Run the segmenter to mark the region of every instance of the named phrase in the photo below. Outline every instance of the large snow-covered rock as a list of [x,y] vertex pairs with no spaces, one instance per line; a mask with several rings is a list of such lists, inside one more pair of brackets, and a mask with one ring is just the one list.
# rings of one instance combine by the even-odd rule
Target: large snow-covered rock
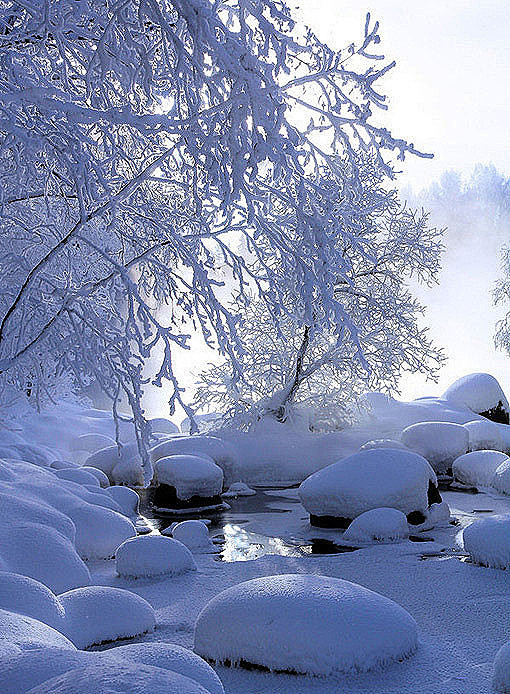
[[113,669],[110,665],[96,664],[81,668],[74,669],[52,678],[31,689],[27,694],[106,694],[122,694],[126,693],[147,694],[209,694],[209,692],[197,682],[177,673],[157,667],[153,667],[136,663],[118,662]]
[[510,694],[510,640],[498,650],[494,660],[493,679],[493,688],[500,694]]
[[184,544],[192,553],[209,553],[215,551],[215,547],[209,535],[209,531],[206,524],[199,520],[188,520],[176,524],[172,531],[173,538]]
[[194,497],[208,498],[217,496],[222,492],[223,478],[223,472],[221,468],[209,459],[193,455],[186,455],[182,454],[161,458],[155,463],[155,480],[158,485],[166,485],[174,488],[178,499],[186,501]]
[[510,567],[510,514],[501,514],[477,520],[463,530],[464,546],[474,563],[498,569],[506,569]]
[[422,422],[410,426],[402,430],[401,441],[409,449],[419,454],[427,459],[437,473],[445,473],[450,469],[453,462],[457,457],[468,452],[469,448],[469,434],[466,428],[462,425],[446,422]]
[[137,492],[125,486],[113,485],[106,489],[106,491],[119,506],[123,514],[130,518],[132,520],[138,517],[139,513],[140,499]]
[[464,484],[479,487],[489,487],[493,485],[494,477],[496,471],[501,464],[510,459],[506,454],[496,450],[478,450],[460,456],[456,458],[452,466],[452,472],[455,479]]
[[118,546],[129,538],[136,536],[136,530],[132,522],[121,514],[106,508],[83,504],[71,510],[70,515],[76,525],[76,538],[75,542],[77,551],[82,558],[87,560],[94,559],[107,559],[113,557]]
[[465,423],[464,425],[469,434],[469,447],[470,451],[485,450],[503,450],[503,438],[500,432],[500,427],[495,423],[485,419],[480,419]]
[[86,451],[90,453],[93,453],[103,448],[115,445],[115,440],[112,438],[106,435],[98,433],[88,433],[86,434],[82,434],[78,436],[70,442],[69,449],[71,451]]
[[89,485],[99,487],[100,483],[95,475],[81,467],[79,468],[68,468],[56,470],[55,474],[58,478],[68,480],[83,485]]
[[46,648],[52,647],[74,651],[75,647],[72,642],[61,633],[48,625],[31,617],[6,610],[0,609],[0,651],[6,654],[10,653],[15,654],[25,650],[32,650],[36,648]]
[[442,398],[456,405],[466,407],[477,414],[481,414],[496,421],[508,424],[508,413],[509,403],[498,381],[491,375],[487,373],[473,373],[458,379],[443,393]]
[[188,548],[175,539],[159,535],[148,535],[131,539],[125,542],[116,551],[116,570],[120,576],[131,578],[149,577],[167,574],[175,576],[197,569],[192,555]]
[[372,509],[363,513],[354,519],[346,530],[342,537],[343,541],[368,543],[366,542],[392,542],[404,539],[408,537],[409,533],[408,525],[406,517],[402,512],[394,508],[382,508]]
[[125,473],[127,469],[137,468],[141,471],[142,464],[137,444],[133,442],[121,447],[121,451],[119,454],[119,449],[117,445],[108,446],[97,451],[85,459],[84,464],[88,467],[94,467],[103,471],[114,485],[116,483],[113,472],[115,467],[119,466],[118,473]]
[[58,631],[62,628],[65,615],[63,607],[53,592],[47,587],[34,579],[10,572],[0,571],[0,609],[6,610],[31,617],[50,626]]
[[424,521],[431,503],[440,502],[441,498],[437,489],[437,479],[429,463],[421,456],[410,451],[391,449],[372,449],[356,453],[315,473],[305,480],[299,488],[299,498],[311,517],[311,522],[316,525],[330,525],[338,527],[346,527],[351,520],[368,510],[384,507],[391,507],[399,510],[407,516],[409,521],[418,524]]
[[98,644],[136,636],[153,630],[156,622],[154,609],[148,602],[139,596],[129,591],[117,588],[101,586],[91,586],[72,590],[60,595],[59,599],[65,611],[65,618],[62,631],[77,647],[82,649]]
[[274,669],[319,675],[329,675],[335,672],[367,671],[411,655],[417,648],[417,627],[413,618],[401,607],[387,598],[358,585],[336,578],[305,574],[270,576],[256,579],[235,585],[213,598],[199,614],[195,627],[194,649],[199,655],[218,662],[247,663]]
[[235,479],[235,472],[237,454],[233,446],[227,442],[217,437],[201,435],[195,435],[186,437],[172,438],[158,444],[151,449],[151,458],[153,463],[170,456],[183,455],[190,455],[210,458],[213,462],[223,470],[226,481],[229,483]]

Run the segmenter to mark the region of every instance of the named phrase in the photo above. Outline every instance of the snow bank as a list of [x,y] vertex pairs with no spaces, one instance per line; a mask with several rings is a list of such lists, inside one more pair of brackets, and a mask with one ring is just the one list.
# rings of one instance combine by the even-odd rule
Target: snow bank
[[62,628],[64,617],[64,609],[53,592],[43,584],[29,577],[9,572],[0,571],[0,608],[6,610],[31,617],[50,626],[58,631]]
[[63,634],[49,626],[31,617],[0,609],[0,651],[4,653],[11,653],[15,654],[21,651],[42,648],[54,647],[67,650],[75,650],[75,646]]
[[218,437],[198,435],[168,439],[158,444],[151,449],[151,457],[153,464],[163,458],[179,455],[185,455],[200,456],[201,458],[208,457],[222,469],[226,478],[230,481],[236,467],[237,455],[235,448]]
[[494,475],[499,466],[506,461],[510,460],[506,454],[496,450],[479,450],[459,456],[453,463],[452,470],[455,479],[467,485],[483,487],[490,487],[493,483]]
[[170,420],[163,418],[154,418],[149,421],[152,433],[175,434],[181,433],[179,427]]
[[100,483],[96,476],[92,474],[83,468],[68,468],[57,470],[55,470],[55,474],[59,479],[63,479],[75,482],[75,483],[83,485],[90,485],[99,487]]
[[507,457],[497,468],[494,474],[492,481],[492,486],[498,491],[504,494],[510,495],[510,458]]
[[510,514],[503,514],[480,519],[465,528],[463,532],[464,546],[474,563],[493,568],[504,569],[510,567]]
[[110,485],[109,479],[105,473],[97,468],[84,466],[80,468],[82,471],[94,476],[97,480],[101,488],[105,489],[109,487]]
[[372,449],[356,453],[315,473],[305,480],[299,488],[299,496],[304,508],[313,516],[352,520],[367,510],[385,507],[395,508],[407,515],[413,512],[418,512],[423,515],[424,520],[430,503],[429,496],[429,484],[436,485],[437,481],[433,470],[425,459],[413,452],[393,449]]
[[208,526],[199,520],[188,520],[176,524],[172,531],[173,537],[187,547],[192,553],[209,553],[215,551],[215,547],[209,535]]
[[69,445],[69,451],[86,451],[90,453],[93,453],[106,447],[114,446],[116,443],[113,438],[103,434],[95,433],[89,433],[80,435],[71,441]]
[[256,495],[257,492],[251,488],[243,482],[233,482],[229,487],[226,492],[223,492],[222,496],[225,498],[233,498],[251,496]]
[[495,450],[499,451],[503,450],[503,438],[500,432],[499,426],[489,420],[480,419],[469,422],[464,425],[469,434],[469,447],[470,451],[485,450]]
[[77,647],[82,649],[105,642],[132,637],[154,630],[156,621],[154,610],[148,602],[139,596],[126,590],[111,587],[97,586],[90,586],[69,591],[59,596],[60,601],[65,611],[65,619],[62,631]]
[[443,473],[447,471],[457,457],[468,452],[469,448],[469,434],[465,426],[446,422],[422,422],[410,426],[402,431],[401,440],[404,445],[427,459],[437,473]]
[[478,414],[488,412],[496,408],[500,405],[504,411],[508,411],[509,404],[503,391],[497,380],[489,374],[485,373],[473,373],[460,378],[451,385],[443,394],[442,398],[456,405],[466,407],[474,412]]
[[413,618],[400,606],[388,599],[361,586],[336,578],[304,574],[271,576],[250,580],[225,590],[210,601],[198,616],[195,627],[194,649],[200,655],[214,661],[236,663],[242,661],[272,669],[319,675],[329,675],[335,672],[367,671],[411,655],[417,649],[417,627]]
[[400,511],[394,508],[382,508],[372,509],[363,513],[352,521],[342,537],[342,541],[359,542],[392,542],[407,538],[409,534],[408,523],[405,515]]
[[207,690],[194,681],[177,673],[160,668],[134,663],[120,662],[115,664],[114,670],[110,665],[93,664],[83,668],[78,668],[57,676],[31,689],[27,694],[85,694],[112,694],[117,693],[156,694],[210,694]]
[[121,576],[129,578],[151,577],[166,574],[176,576],[196,569],[196,565],[192,555],[188,548],[175,539],[159,535],[148,535],[127,540],[119,547],[116,553],[116,571]]
[[493,686],[495,690],[501,694],[510,694],[510,641],[502,646],[498,651],[494,659]]
[[178,498],[182,500],[187,500],[194,496],[205,497],[213,497],[221,494],[223,483],[223,472],[221,468],[209,459],[193,455],[173,455],[158,459],[155,465],[155,483],[168,485],[174,487]]
[[[64,650],[56,647],[46,648],[39,647],[34,649],[17,653],[7,659],[0,659],[0,691],[4,694],[23,694],[32,688],[52,678],[70,670],[80,667],[84,667],[96,658],[96,654],[83,651],[71,650]],[[47,694],[51,692],[47,690]]]
[[391,439],[376,439],[368,441],[361,446],[360,445],[360,450],[366,450],[386,448],[395,449],[408,450],[407,446],[406,446],[400,441],[395,440]]

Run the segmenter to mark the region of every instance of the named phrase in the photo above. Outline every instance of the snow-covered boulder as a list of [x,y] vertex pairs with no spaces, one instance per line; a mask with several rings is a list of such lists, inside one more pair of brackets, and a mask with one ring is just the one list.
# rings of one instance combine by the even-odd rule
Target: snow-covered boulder
[[79,462],[66,460],[54,460],[50,465],[50,469],[61,470],[65,469],[78,468],[82,466]]
[[156,622],[155,613],[151,605],[141,597],[129,591],[117,588],[101,586],[90,586],[72,590],[60,595],[59,599],[65,611],[65,619],[62,631],[77,647],[82,649],[90,646],[120,639],[134,637],[154,630]]
[[410,656],[417,649],[417,626],[413,618],[401,607],[392,601],[363,587],[337,578],[301,574],[263,577],[235,585],[214,597],[199,614],[195,626],[194,650],[200,655],[213,661],[237,664],[242,661],[271,669],[318,675],[329,675],[336,672],[367,671]]
[[464,546],[474,563],[498,569],[506,569],[510,567],[510,514],[502,514],[480,519],[465,528],[463,534]]
[[6,610],[31,617],[50,626],[58,631],[62,629],[65,614],[63,608],[56,596],[49,588],[32,578],[10,572],[0,571],[0,609]]
[[229,483],[240,477],[235,475],[236,461],[237,455],[234,446],[218,437],[201,435],[189,436],[169,439],[158,444],[151,449],[151,457],[153,464],[163,458],[178,455],[190,455],[210,458],[214,462],[223,469],[225,480]]
[[441,398],[459,406],[463,406],[494,421],[509,424],[509,403],[498,381],[491,375],[487,373],[474,373],[457,379],[444,393]]
[[208,526],[199,520],[188,520],[176,524],[172,531],[173,538],[185,545],[192,553],[209,553],[215,551],[215,547],[209,535]]
[[386,448],[408,450],[408,448],[400,441],[392,439],[375,439],[368,441],[361,446],[359,450],[366,450]]
[[112,694],[116,693],[157,694],[208,694],[210,693],[197,682],[177,673],[157,667],[153,667],[137,663],[117,662],[114,669],[109,665],[96,664],[81,668],[74,669],[52,678],[31,689],[27,694],[49,694],[49,692],[61,694]]
[[154,467],[156,488],[153,502],[156,507],[176,508],[201,507],[221,504],[220,496],[223,484],[223,470],[209,458],[194,455],[180,454],[158,459]]
[[408,537],[409,533],[408,525],[406,517],[402,512],[394,508],[383,507],[383,508],[372,509],[363,513],[354,519],[346,530],[342,537],[343,541],[368,543],[366,542],[392,542],[404,539]]
[[94,476],[97,480],[101,488],[105,489],[109,487],[110,485],[109,479],[105,473],[97,468],[84,466],[80,469],[83,471]]
[[419,454],[427,459],[437,473],[446,473],[451,467],[454,460],[459,456],[469,452],[469,434],[466,428],[462,425],[446,422],[422,422],[410,426],[404,429],[401,434],[401,441],[409,449]]
[[175,672],[196,682],[206,689],[209,694],[225,694],[221,681],[211,666],[193,652],[175,644],[155,642],[146,642],[119,646],[100,653],[102,663],[111,662],[112,667],[116,667],[116,663],[120,660],[161,668]]
[[240,482],[235,482],[230,485],[226,492],[222,492],[222,497],[227,498],[233,498],[251,496],[256,495],[257,492],[244,483],[239,481]]
[[108,477],[113,484],[115,484],[113,473],[115,467],[119,466],[118,474],[125,472],[124,467],[137,467],[141,470],[142,465],[136,441],[128,444],[123,445],[120,453],[117,445],[108,446],[95,452],[84,460],[85,466],[97,468],[103,471]]
[[494,474],[492,481],[492,485],[495,489],[501,493],[505,494],[510,495],[510,458],[507,457],[497,468]]
[[68,480],[83,485],[91,485],[96,487],[100,487],[100,483],[96,476],[85,469],[81,467],[79,468],[68,468],[57,470],[55,471],[55,475],[60,479]]
[[84,667],[97,658],[97,653],[51,647],[39,647],[17,653],[7,658],[0,658],[0,691],[4,694],[21,694],[42,683],[49,679],[79,667]]
[[469,447],[470,451],[485,450],[494,450],[503,451],[503,438],[500,432],[499,426],[495,423],[485,419],[479,419],[463,424],[468,431],[469,435]]
[[441,502],[441,498],[437,489],[437,479],[429,463],[421,456],[410,451],[391,449],[373,449],[358,452],[311,475],[299,487],[299,496],[303,505],[310,515],[311,524],[334,527],[347,527],[352,520],[366,511],[383,507],[389,507],[397,509],[406,515],[410,523],[419,524],[425,521],[429,507],[432,503]]
[[116,551],[116,570],[121,577],[134,578],[149,577],[163,575],[169,575],[176,576],[196,569],[196,565],[192,555],[188,548],[175,539],[159,535],[148,535],[131,539],[125,542]]
[[498,651],[494,659],[493,676],[492,684],[495,691],[501,694],[510,694],[510,641],[502,646]]
[[28,616],[0,609],[0,651],[6,654],[10,653],[14,655],[21,651],[54,647],[61,649],[74,651],[75,647],[72,642],[61,633],[47,624]]
[[510,459],[506,454],[496,450],[478,450],[463,455],[456,458],[452,466],[452,472],[455,479],[464,484],[479,487],[488,487],[492,486],[495,472],[501,464]]
[[78,504],[70,512],[70,516],[76,524],[76,536],[75,543],[78,554],[85,560],[96,559],[107,559],[113,557],[118,546],[129,538],[136,536],[136,530],[132,522],[123,515],[107,508],[85,504]]
[[137,518],[139,514],[140,499],[137,492],[125,486],[112,485],[106,489],[107,492],[111,497],[119,506],[123,514],[132,519]]

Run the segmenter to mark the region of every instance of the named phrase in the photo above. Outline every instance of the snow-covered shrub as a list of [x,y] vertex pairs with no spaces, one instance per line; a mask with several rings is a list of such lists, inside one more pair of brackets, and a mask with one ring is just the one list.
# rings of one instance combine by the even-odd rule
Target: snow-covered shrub
[[151,631],[155,628],[156,621],[154,609],[148,602],[139,596],[129,591],[117,588],[102,586],[90,586],[79,588],[60,594],[59,599],[65,611],[65,618],[62,631],[77,647],[82,649],[105,642],[132,637]]
[[477,520],[463,530],[464,546],[474,563],[494,568],[505,569],[510,568],[510,514],[501,514]]
[[497,421],[508,424],[509,403],[498,381],[491,375],[487,373],[473,373],[460,378],[456,381],[443,393],[442,398],[457,405],[466,407],[477,414],[481,414]]
[[128,540],[118,547],[116,554],[116,570],[120,576],[128,578],[137,578],[157,576],[166,574],[176,576],[196,569],[196,564],[190,551],[184,544],[174,539],[159,535],[146,535]]
[[452,467],[452,472],[455,479],[464,484],[473,486],[488,487],[492,486],[495,472],[502,463],[509,460],[508,455],[496,450],[478,450],[460,456],[454,460]]
[[510,694],[510,640],[500,648],[495,656],[493,670],[493,679],[492,683],[495,690],[499,694]]
[[470,451],[483,450],[492,450],[503,451],[503,438],[500,432],[499,425],[486,419],[479,419],[463,424],[469,433],[469,447]]
[[225,498],[233,498],[251,496],[256,495],[257,492],[244,483],[245,482],[233,482],[226,491],[221,494]]
[[214,597],[199,614],[195,626],[194,649],[199,655],[218,662],[237,664],[241,661],[273,669],[320,675],[329,675],[335,672],[356,672],[378,668],[411,655],[417,649],[417,626],[413,618],[401,607],[389,599],[358,585],[336,578],[305,574],[270,576],[251,580],[231,587]]
[[155,465],[155,483],[159,485],[163,484],[173,487],[178,498],[182,500],[187,500],[195,496],[207,498],[216,496],[221,493],[223,485],[223,472],[221,468],[209,459],[193,455],[172,455],[158,459]]
[[31,617],[50,626],[58,631],[62,628],[64,617],[64,609],[54,593],[47,587],[38,581],[23,575],[0,571],[0,609],[6,610]]
[[[350,521],[368,510],[386,507],[398,509],[412,520],[420,523],[424,521],[431,503],[440,500],[436,487],[437,479],[429,463],[421,456],[410,451],[391,449],[371,449],[356,453],[315,473],[306,479],[299,487],[299,497],[304,507],[309,513],[314,524],[331,524],[346,527]],[[431,487],[439,497],[430,498]],[[410,516],[411,513],[420,515],[415,518]]]
[[407,538],[409,534],[409,530],[406,516],[400,511],[394,508],[383,507],[369,510],[356,517],[348,527],[342,537],[342,540],[353,542],[391,542],[401,540]]
[[113,468],[111,475],[113,483],[117,485],[126,485],[132,487],[142,487],[144,482],[142,466],[139,458],[136,457],[128,459],[121,459]]
[[2,609],[0,609],[0,650],[4,653],[10,653],[14,655],[24,650],[32,650],[38,648],[44,648],[55,647],[61,649],[75,651],[75,645],[59,631],[46,624],[31,617]]
[[404,429],[401,434],[401,441],[409,449],[414,451],[427,459],[437,473],[443,473],[449,470],[454,460],[459,456],[468,452],[469,448],[469,434],[466,428],[461,425],[448,422],[419,422]]
[[192,553],[207,553],[215,551],[215,547],[210,537],[207,525],[199,520],[187,520],[176,524],[172,531],[172,537],[185,545]]

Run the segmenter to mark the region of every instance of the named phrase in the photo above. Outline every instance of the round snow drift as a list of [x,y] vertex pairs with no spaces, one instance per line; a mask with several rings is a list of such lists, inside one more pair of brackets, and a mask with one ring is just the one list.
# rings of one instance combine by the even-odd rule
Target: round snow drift
[[493,568],[504,569],[510,567],[510,514],[503,514],[477,520],[463,530],[464,546],[474,563]]
[[506,423],[508,423],[508,409],[509,405],[504,393],[499,383],[492,375],[485,373],[474,373],[460,378],[451,385],[444,393],[441,398],[459,406],[463,406],[478,414],[495,414],[494,410],[500,410],[500,414],[507,415]]
[[495,657],[494,664],[493,681],[492,683],[495,690],[501,694],[510,694],[510,640],[500,648]]
[[151,605],[145,600],[139,596],[126,590],[110,587],[92,586],[69,591],[59,596],[60,601],[65,611],[65,621],[62,631],[78,648],[82,649],[105,642],[137,636],[153,630],[155,626],[155,614]]
[[471,451],[484,450],[495,450],[499,451],[503,450],[503,438],[497,424],[488,420],[481,419],[469,422],[462,425],[468,430],[469,438],[469,448]]
[[213,462],[205,458],[193,455],[172,455],[158,460],[155,465],[155,477],[158,484],[165,484],[175,488],[177,497],[183,501],[195,496],[207,498],[221,494],[223,482],[223,470]]
[[446,422],[421,422],[410,426],[404,429],[401,434],[401,440],[403,444],[428,460],[436,472],[441,473],[446,472],[457,457],[468,452],[469,448],[469,434],[466,428],[462,425]]
[[383,508],[368,510],[353,520],[343,535],[342,540],[357,542],[389,542],[396,541],[407,538],[409,534],[408,525],[406,517],[402,512],[394,508]]
[[153,667],[136,663],[118,662],[113,669],[110,665],[93,665],[68,671],[41,684],[31,689],[27,694],[46,694],[50,692],[61,694],[77,694],[77,692],[87,692],[87,694],[123,693],[150,694],[207,694],[210,693],[195,681],[176,673],[157,667]]
[[1,571],[0,576],[0,608],[31,617],[52,627],[58,631],[62,628],[64,617],[64,610],[61,604],[53,592],[43,584],[36,580],[22,575]]
[[[371,509],[386,507],[396,508],[407,515],[412,513],[421,515],[419,522],[424,522],[430,503],[442,501],[436,488],[437,481],[433,470],[424,458],[410,451],[391,449],[372,449],[356,453],[313,474],[302,483],[299,489],[299,496],[303,505],[313,518],[312,522],[317,525],[322,524],[345,528],[350,520]],[[433,496],[430,490],[436,491]]]
[[125,542],[116,551],[116,570],[120,576],[132,578],[148,577],[167,574],[176,576],[196,569],[196,565],[192,555],[188,548],[175,539],[159,535],[148,535],[134,538]]
[[4,653],[18,653],[23,650],[32,650],[38,648],[47,648],[54,647],[67,650],[75,650],[75,646],[63,634],[51,627],[31,617],[0,609],[0,651]]
[[241,583],[224,591],[211,600],[199,615],[195,627],[194,649],[200,655],[214,661],[251,664],[271,669],[319,675],[328,675],[335,672],[365,671],[376,668],[411,655],[417,649],[417,625],[413,618],[401,607],[392,601],[361,586],[336,578],[312,575],[294,575],[290,574],[260,578]]
[[500,466],[510,459],[507,455],[501,452],[493,450],[477,450],[458,457],[453,463],[452,470],[455,479],[464,484],[483,487],[487,487],[492,486],[495,473]]
[[191,552],[204,553],[214,551],[215,547],[210,537],[207,526],[201,520],[189,520],[178,523],[173,529],[172,532],[173,537],[187,547]]

